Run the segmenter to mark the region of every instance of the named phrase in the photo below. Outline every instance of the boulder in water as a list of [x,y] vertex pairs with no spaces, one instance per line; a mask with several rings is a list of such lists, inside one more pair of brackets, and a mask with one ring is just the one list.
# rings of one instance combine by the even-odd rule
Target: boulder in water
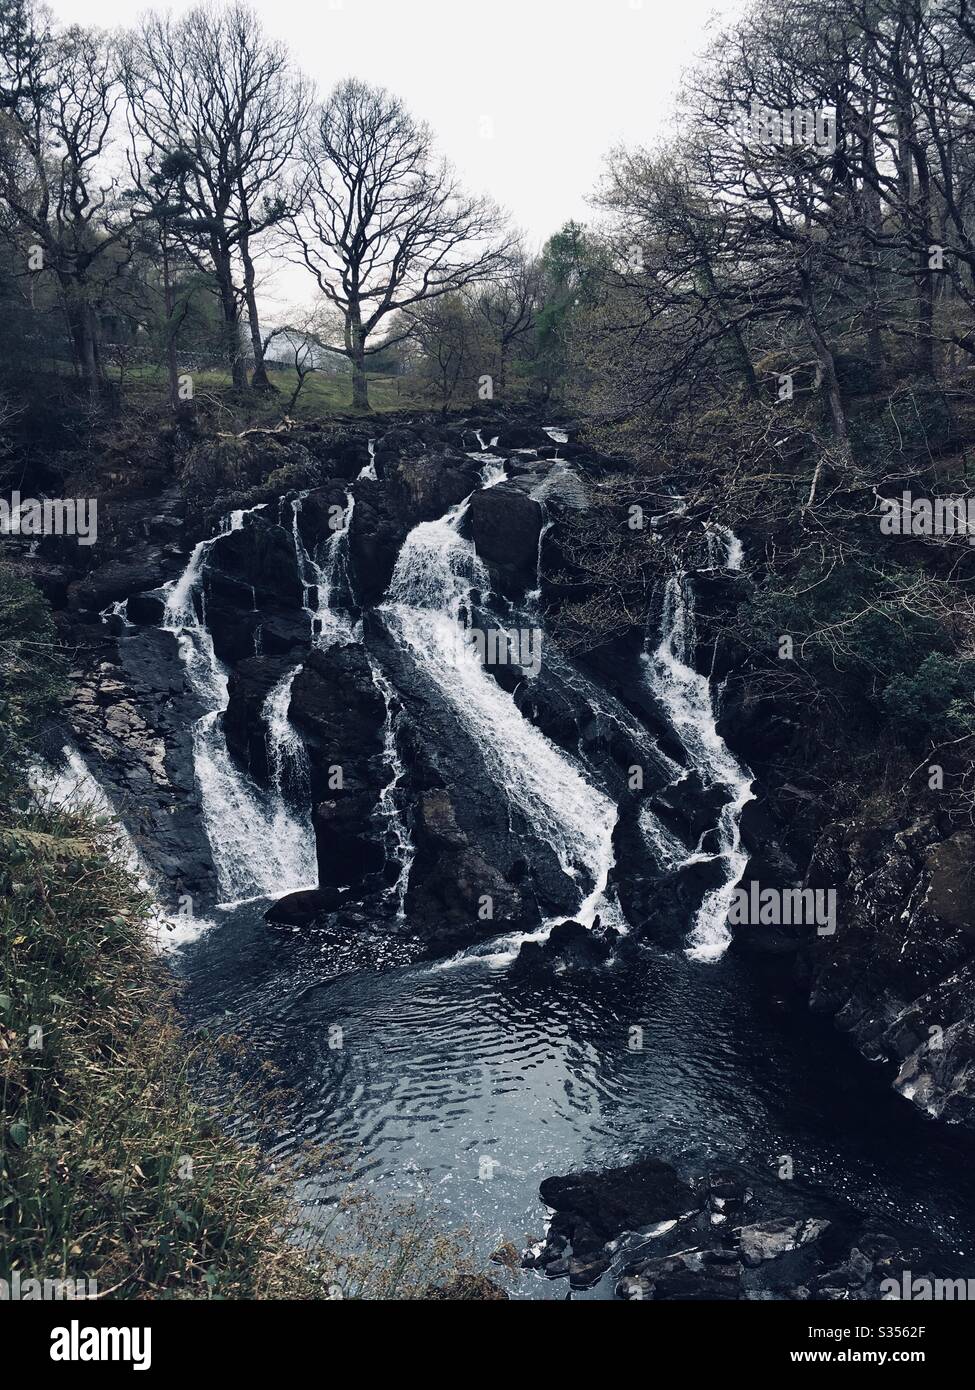
[[517,974],[564,969],[587,969],[603,964],[612,957],[619,935],[613,928],[601,928],[598,917],[591,930],[572,919],[555,924],[545,942],[524,941],[512,968]]
[[537,575],[539,539],[544,519],[541,506],[518,486],[502,483],[494,487],[476,492],[471,501],[471,532],[478,555],[485,562],[502,591],[510,595],[534,587]]

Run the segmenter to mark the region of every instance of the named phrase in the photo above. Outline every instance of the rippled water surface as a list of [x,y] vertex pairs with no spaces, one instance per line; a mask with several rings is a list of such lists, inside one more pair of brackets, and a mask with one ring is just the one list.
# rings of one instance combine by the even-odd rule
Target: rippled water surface
[[[975,1183],[971,1142],[958,1132],[936,1129],[888,1087],[889,1076],[856,1056],[849,1044],[768,976],[769,965],[731,955],[709,965],[647,949],[638,962],[535,983],[479,962],[444,968],[425,963],[329,978],[330,963],[313,938],[281,937],[264,927],[258,904],[219,916],[215,926],[181,953],[192,1017],[239,1031],[265,1060],[276,1062],[294,1091],[278,1146],[285,1153],[307,1140],[332,1144],[353,1176],[389,1198],[414,1198],[437,1209],[446,1225],[470,1225],[484,1254],[505,1237],[519,1244],[544,1229],[537,1185],[545,1176],[581,1167],[613,1165],[651,1151],[694,1170],[710,1160],[739,1159],[775,1176],[782,1155],[791,1155],[796,1179],[873,1212],[917,1225],[944,1239],[963,1258],[975,1249]],[[566,1288],[530,1277],[523,1291],[530,1296],[562,1296]],[[335,1173],[323,1172],[316,1198],[329,1200],[338,1189]],[[329,1045],[336,1025],[342,1029],[342,1048]]]

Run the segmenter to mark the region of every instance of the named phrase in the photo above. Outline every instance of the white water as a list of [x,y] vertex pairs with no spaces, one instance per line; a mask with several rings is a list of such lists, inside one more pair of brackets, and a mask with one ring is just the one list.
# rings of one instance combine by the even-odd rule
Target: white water
[[406,775],[406,769],[399,755],[397,746],[393,703],[396,697],[394,689],[371,658],[369,662],[373,680],[383,697],[386,707],[383,755],[384,762],[392,769],[392,777],[380,793],[379,814],[387,826],[386,842],[400,868],[395,884],[391,887],[391,896],[396,900],[398,920],[405,919],[405,901],[414,854],[414,849],[408,828],[399,808],[396,795]]
[[352,640],[353,626],[349,615],[333,606],[340,585],[348,582],[348,538],[354,507],[354,496],[350,490],[346,495],[346,505],[338,524],[320,548],[321,562],[307,551],[300,532],[299,519],[302,504],[308,493],[301,493],[292,500],[292,533],[303,592],[303,607],[310,616],[314,645],[326,647]]
[[276,793],[281,799],[307,800],[309,792],[309,766],[303,739],[288,719],[293,683],[301,668],[300,664],[285,673],[269,693],[261,710],[266,732],[265,738],[272,781]]
[[[721,565],[729,571],[741,571],[744,555],[744,550],[741,542],[728,527],[716,522],[710,522],[706,531],[706,540],[710,559],[713,565]],[[720,545],[723,549],[723,554],[716,553]]]
[[[545,536],[554,524],[547,516],[539,530],[536,560],[536,587],[526,594],[526,599],[529,604],[537,604],[541,598],[542,590],[542,572],[543,548]],[[541,503],[544,513],[544,502]]]
[[156,899],[151,873],[128,832],[112,801],[77,750],[66,744],[62,750],[62,764],[57,767],[38,762],[31,767],[31,784],[40,800],[73,812],[93,814],[109,822],[106,832],[115,854],[134,877],[139,887],[151,900],[150,938],[158,951],[174,949],[194,939],[213,924],[209,919],[197,919],[193,912],[191,898],[181,898],[177,912],[166,911]]
[[[683,745],[691,768],[697,772],[706,786],[720,786],[728,791],[728,798],[721,810],[718,825],[719,849],[717,857],[724,862],[724,880],[706,894],[698,910],[686,949],[689,958],[711,962],[721,957],[732,939],[726,920],[735,889],[749,859],[741,844],[740,821],[743,808],[753,797],[751,775],[733,756],[717,732],[709,679],[692,668],[695,642],[694,599],[690,581],[683,574],[669,578],[665,589],[660,642],[652,655],[645,655],[651,687],[664,708]],[[742,556],[740,543],[727,528],[720,528],[726,548],[725,567],[739,569]],[[682,862],[700,859],[701,855],[693,855]]]
[[[625,928],[617,907],[604,897],[613,860],[612,837],[618,811],[608,797],[585,781],[576,765],[520,714],[512,697],[485,672],[473,647],[465,640],[463,620],[473,587],[487,593],[490,580],[471,543],[459,534],[469,503],[469,498],[437,521],[421,523],[409,534],[400,551],[383,610],[393,635],[411,654],[448,703],[459,722],[482,751],[489,774],[523,816],[531,832],[550,846],[565,872],[579,884],[580,902],[572,915],[589,926],[597,913]],[[510,949],[498,958],[510,959]]]
[[113,617],[120,618],[125,628],[129,629],[135,626],[128,618],[128,598],[115,601],[99,612],[99,616],[104,622]]
[[360,471],[357,478],[377,481],[377,476],[375,464],[375,440],[370,439],[367,444],[370,461]]
[[203,591],[203,573],[207,555],[219,536],[242,527],[244,511],[233,512],[219,535],[196,546],[182,575],[172,586],[167,599],[163,626],[176,634],[191,685],[208,710],[193,727],[194,768],[200,791],[203,816],[222,897],[235,902],[257,897],[273,897],[318,884],[314,834],[309,823],[298,816],[278,792],[265,793],[237,768],[229,754],[220,719],[229,702],[227,673],[216,656],[206,621]]

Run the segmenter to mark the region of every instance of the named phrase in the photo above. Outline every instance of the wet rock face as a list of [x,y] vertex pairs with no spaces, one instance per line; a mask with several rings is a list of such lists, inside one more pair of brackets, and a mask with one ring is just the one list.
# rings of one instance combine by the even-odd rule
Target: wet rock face
[[896,1087],[903,1095],[934,1116],[975,1126],[975,936],[968,879],[975,843],[968,831],[944,837],[933,816],[907,824],[864,827],[851,823],[827,827],[817,846],[809,872],[810,885],[837,887],[838,925],[834,936],[805,937],[799,965],[809,985],[812,1007],[831,1013],[865,1056],[897,1064]]
[[311,796],[319,866],[319,881],[322,886],[359,885],[366,875],[381,868],[384,856],[373,817],[382,786],[382,733],[386,714],[385,701],[374,683],[366,655],[359,645],[337,645],[326,650],[314,649],[296,677],[292,689],[290,720],[304,738],[310,765]]
[[[312,555],[334,532],[346,510],[348,502],[348,488],[340,483],[330,483],[308,492],[300,501],[297,518],[298,530],[307,552]],[[279,507],[279,524],[289,532],[293,529],[294,519],[290,503],[282,503]]]
[[213,895],[215,872],[198,800],[193,765],[191,727],[201,712],[193,696],[187,692],[175,636],[155,629],[141,633],[138,641],[124,634],[116,643],[100,623],[71,629],[82,663],[73,673],[72,689],[65,709],[68,731],[106,790],[143,858],[160,877],[160,895],[171,902],[184,893],[205,898]]
[[880,1222],[794,1182],[776,1182],[735,1167],[717,1168],[685,1181],[671,1166],[649,1156],[625,1167],[545,1179],[539,1189],[542,1202],[555,1210],[545,1240],[525,1253],[523,1266],[540,1270],[550,1278],[568,1277],[571,1287],[589,1288],[610,1271],[616,1297],[628,1300],[692,1301],[777,1299],[822,1301],[876,1299],[890,1295],[890,1281],[900,1281],[904,1269],[952,1268],[951,1257],[920,1233],[895,1223]]
[[613,928],[603,928],[597,919],[591,929],[573,920],[555,924],[545,942],[524,942],[512,967],[513,973],[532,976],[561,972],[565,970],[584,970],[604,965],[611,960],[620,940],[619,934]]
[[494,866],[458,825],[452,791],[442,787],[420,793],[413,828],[415,853],[406,905],[411,922],[418,925],[433,950],[442,950],[481,936],[489,938],[508,931],[532,929],[540,920],[532,898]]
[[268,786],[270,778],[266,723],[263,712],[267,697],[293,664],[280,656],[258,656],[243,660],[231,671],[228,681],[229,702],[223,716],[223,727],[228,747],[237,762],[261,785]]
[[551,1277],[569,1276],[574,1286],[586,1287],[596,1282],[612,1263],[612,1250],[608,1247],[625,1231],[672,1220],[698,1207],[700,1200],[670,1165],[650,1156],[626,1167],[596,1172],[585,1172],[544,1179],[539,1188],[541,1201],[554,1212],[543,1246],[525,1262],[531,1267],[541,1268]]
[[350,526],[349,539],[350,559],[356,593],[362,606],[371,606],[380,603],[388,587],[400,548],[409,530],[403,517],[391,512],[382,485],[363,479],[356,486],[356,503]]
[[478,483],[479,467],[476,462],[453,450],[441,448],[435,452],[425,453],[417,458],[400,458],[386,468],[386,492],[390,509],[403,518],[408,530],[421,522],[437,519],[452,506],[464,500]]
[[284,608],[301,606],[302,590],[292,536],[284,526],[274,524],[259,513],[247,515],[241,527],[220,537],[210,550],[204,574],[206,596],[235,602],[241,608],[249,593],[252,609],[268,603]]
[[127,598],[131,593],[157,587],[173,571],[173,564],[158,547],[148,547],[139,558],[112,560],[69,586],[67,594],[69,607],[99,612],[112,603]]
[[475,494],[470,505],[471,533],[478,555],[488,567],[501,592],[513,596],[536,585],[539,541],[544,518],[541,506],[524,491],[516,486],[503,483]]

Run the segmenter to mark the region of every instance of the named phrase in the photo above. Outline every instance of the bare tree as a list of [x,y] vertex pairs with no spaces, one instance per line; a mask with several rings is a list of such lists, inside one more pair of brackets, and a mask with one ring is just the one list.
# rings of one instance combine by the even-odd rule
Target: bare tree
[[256,294],[255,245],[263,235],[295,213],[298,184],[291,174],[299,133],[307,119],[310,97],[305,81],[294,71],[285,46],[267,38],[254,12],[239,2],[226,6],[199,5],[178,20],[151,13],[132,37],[126,52],[125,75],[132,142],[130,169],[147,217],[158,203],[160,179],[177,155],[182,161],[180,180],[181,216],[172,223],[199,266],[213,269],[221,301],[227,358],[235,388],[247,385],[241,339],[241,312],[246,311],[254,359],[253,386],[268,388]]
[[429,127],[415,122],[395,95],[353,79],[340,83],[319,111],[304,145],[308,197],[303,214],[292,219],[291,230],[299,259],[310,269],[326,299],[341,312],[344,323],[343,342],[329,346],[352,363],[354,407],[369,408],[365,359],[404,338],[411,332],[407,323],[373,345],[370,341],[388,315],[484,280],[503,264],[508,247],[500,238],[501,217],[489,200],[463,195],[449,166],[435,158]]
[[418,305],[409,312],[412,339],[421,349],[420,376],[430,394],[438,401],[444,414],[457,399],[469,403],[474,395],[479,363],[483,363],[493,344],[485,340],[485,323],[475,307],[459,293],[440,296]]
[[123,226],[110,229],[104,224],[115,194],[110,180],[102,183],[101,162],[110,140],[113,114],[122,93],[111,42],[103,32],[76,26],[60,32],[52,30],[48,12],[27,0],[5,0],[0,9],[0,231],[19,249],[26,272],[51,274],[56,278],[79,370],[93,404],[98,399],[102,380],[96,307],[99,272],[125,231]]
[[505,390],[508,360],[519,341],[534,329],[541,292],[541,276],[539,263],[522,246],[516,246],[507,260],[492,279],[474,297],[474,310],[487,327],[495,343],[497,362],[497,385],[500,392]]

